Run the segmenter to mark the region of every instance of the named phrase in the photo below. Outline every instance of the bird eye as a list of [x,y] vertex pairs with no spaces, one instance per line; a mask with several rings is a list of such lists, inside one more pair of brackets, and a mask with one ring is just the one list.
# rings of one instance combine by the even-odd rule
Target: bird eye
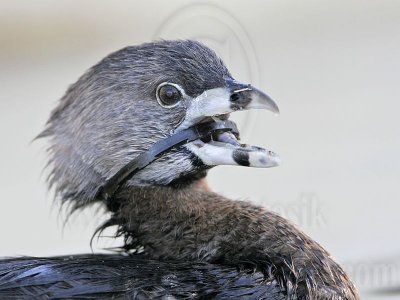
[[170,83],[162,83],[157,87],[156,94],[157,99],[160,105],[164,107],[168,107],[168,108],[176,106],[182,98],[182,90],[178,85]]

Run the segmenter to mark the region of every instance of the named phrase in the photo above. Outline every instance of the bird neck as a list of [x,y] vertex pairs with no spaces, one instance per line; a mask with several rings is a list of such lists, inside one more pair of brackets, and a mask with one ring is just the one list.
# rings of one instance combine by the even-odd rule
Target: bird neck
[[[272,272],[289,285],[297,286],[297,291],[308,290],[310,286],[336,286],[340,294],[348,299],[358,299],[354,286],[339,265],[335,263],[324,249],[285,219],[258,206],[242,201],[233,201],[211,191],[205,180],[199,180],[180,187],[170,186],[137,187],[124,190],[120,195],[122,206],[114,213],[113,224],[118,224],[121,232],[125,237],[126,249],[144,248],[144,254],[153,259],[196,260],[247,267],[252,266],[267,272]],[[318,294],[330,292],[325,289],[309,291],[316,299]]]
[[[127,241],[134,241],[132,247],[143,246],[146,254],[153,258],[186,259],[200,259],[208,261],[215,261],[219,258],[215,251],[221,239],[237,226],[233,224],[242,218],[246,213],[243,208],[250,205],[248,203],[232,201],[212,191],[209,187],[205,178],[182,185],[142,187],[135,187],[124,190],[120,195],[119,203],[122,203],[119,208],[114,214],[113,224],[118,223],[122,232],[129,237]],[[262,211],[262,208],[253,207],[252,210]]]

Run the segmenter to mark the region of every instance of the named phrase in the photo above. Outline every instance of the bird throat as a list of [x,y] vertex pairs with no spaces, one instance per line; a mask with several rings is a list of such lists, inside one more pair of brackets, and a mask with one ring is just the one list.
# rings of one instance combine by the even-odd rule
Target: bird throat
[[235,123],[229,120],[212,120],[212,121],[196,124],[188,128],[175,133],[166,138],[155,143],[147,150],[137,156],[104,182],[97,190],[95,198],[97,200],[103,200],[109,203],[114,197],[121,186],[138,172],[153,162],[162,155],[172,149],[188,143],[198,139],[203,140],[207,140],[211,139],[213,135],[228,132],[238,136],[239,133]]

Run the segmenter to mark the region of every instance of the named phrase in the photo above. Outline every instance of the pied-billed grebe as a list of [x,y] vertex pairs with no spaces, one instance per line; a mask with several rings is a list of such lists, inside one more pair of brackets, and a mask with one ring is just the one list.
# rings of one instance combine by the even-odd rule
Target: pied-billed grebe
[[[69,257],[7,259],[0,262],[0,298],[138,298],[239,298],[262,299],[359,299],[355,288],[343,270],[322,247],[285,219],[263,208],[247,202],[230,200],[209,190],[204,183],[207,170],[217,165],[236,165],[256,167],[270,167],[279,164],[279,157],[270,150],[238,143],[238,133],[234,123],[228,120],[230,112],[247,109],[267,109],[277,113],[279,108],[267,95],[250,85],[237,82],[214,52],[199,42],[191,41],[161,41],[125,48],[109,55],[85,73],[66,93],[53,113],[42,136],[50,139],[49,151],[51,171],[50,182],[61,199],[79,209],[95,202],[102,202],[112,213],[111,219],[99,229],[117,224],[119,234],[125,237],[124,250],[142,249],[142,254],[120,255],[81,255]],[[181,138],[183,133],[195,136]]]

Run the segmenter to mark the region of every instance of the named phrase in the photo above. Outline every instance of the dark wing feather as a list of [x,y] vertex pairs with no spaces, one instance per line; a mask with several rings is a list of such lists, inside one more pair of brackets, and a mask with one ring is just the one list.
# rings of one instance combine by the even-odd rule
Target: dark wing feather
[[0,260],[0,299],[136,299],[152,299],[156,298],[169,299],[207,299],[211,298],[222,299],[240,298],[245,299],[261,299],[276,300],[285,299],[284,294],[272,278],[267,278],[259,272],[238,271],[236,268],[206,263],[178,262],[149,260],[139,256],[130,257],[119,255],[78,255],[74,256],[43,258],[16,258]]

